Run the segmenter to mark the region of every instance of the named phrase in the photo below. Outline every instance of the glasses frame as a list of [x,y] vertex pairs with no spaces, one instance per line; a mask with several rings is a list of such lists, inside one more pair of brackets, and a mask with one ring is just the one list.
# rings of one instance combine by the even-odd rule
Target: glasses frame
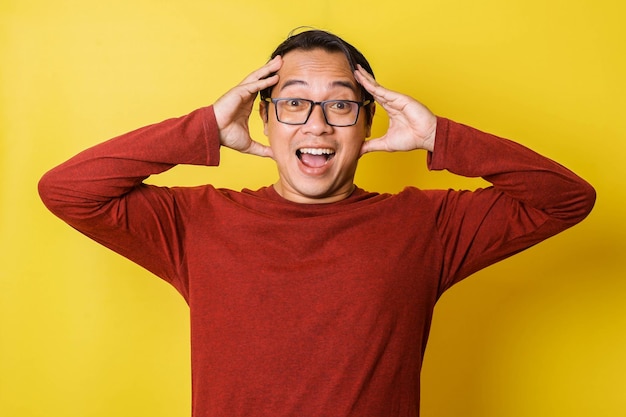
[[[263,99],[264,101],[274,103],[276,118],[278,122],[289,125],[303,125],[307,123],[314,109],[315,105],[320,105],[326,124],[336,127],[349,127],[357,124],[361,108],[373,102],[370,100],[361,101],[347,100],[333,100],[317,101],[294,97],[274,98],[268,97]],[[304,121],[300,123],[294,123],[281,121],[278,115],[278,109],[277,102],[286,100],[297,100],[310,103],[311,105]],[[353,123],[349,124],[334,124],[329,122],[326,113],[324,106],[328,103],[335,103],[338,102],[346,102],[353,103],[358,105],[355,119]]]

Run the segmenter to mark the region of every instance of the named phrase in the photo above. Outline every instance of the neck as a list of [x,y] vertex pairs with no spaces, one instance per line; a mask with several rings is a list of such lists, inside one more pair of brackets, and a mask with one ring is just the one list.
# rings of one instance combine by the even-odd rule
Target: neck
[[308,196],[286,189],[279,182],[273,185],[274,190],[284,199],[293,202],[301,204],[326,204],[338,202],[346,199],[353,193],[356,188],[356,184],[352,184],[345,190],[341,190],[330,195],[314,196]]

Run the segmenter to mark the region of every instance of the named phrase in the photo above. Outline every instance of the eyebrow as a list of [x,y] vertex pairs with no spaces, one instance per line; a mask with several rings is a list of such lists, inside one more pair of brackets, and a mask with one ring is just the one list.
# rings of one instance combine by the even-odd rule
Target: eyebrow
[[[342,80],[338,80],[333,82],[329,85],[332,87],[345,87],[356,93],[359,91],[352,82]],[[302,80],[295,79],[293,80],[288,80],[280,87],[280,91],[281,91],[290,86],[295,85],[307,86],[309,85],[306,81]]]

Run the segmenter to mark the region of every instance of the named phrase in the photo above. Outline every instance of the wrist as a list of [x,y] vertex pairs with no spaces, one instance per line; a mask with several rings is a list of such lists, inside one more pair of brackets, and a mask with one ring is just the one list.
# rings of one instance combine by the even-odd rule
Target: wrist
[[436,137],[437,133],[437,119],[433,114],[433,119],[428,129],[424,139],[422,143],[422,148],[430,152],[433,152],[435,148]]

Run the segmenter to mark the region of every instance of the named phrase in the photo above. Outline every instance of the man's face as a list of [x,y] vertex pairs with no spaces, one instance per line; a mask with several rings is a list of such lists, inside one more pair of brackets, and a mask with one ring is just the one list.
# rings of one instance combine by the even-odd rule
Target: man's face
[[[371,132],[364,109],[360,110],[357,122],[354,126],[337,127],[327,124],[320,106],[314,106],[308,121],[302,125],[290,125],[279,122],[276,117],[275,104],[263,102],[260,113],[264,116],[264,130],[269,139],[270,144],[279,172],[279,180],[274,186],[277,192],[286,199],[301,203],[324,203],[338,201],[348,197],[354,188],[353,182],[362,143]],[[273,87],[272,98],[301,98],[315,101],[334,100],[362,100],[360,87],[355,79],[345,56],[341,53],[330,53],[320,49],[310,51],[293,50],[283,56],[283,64],[278,72],[279,82]]]

